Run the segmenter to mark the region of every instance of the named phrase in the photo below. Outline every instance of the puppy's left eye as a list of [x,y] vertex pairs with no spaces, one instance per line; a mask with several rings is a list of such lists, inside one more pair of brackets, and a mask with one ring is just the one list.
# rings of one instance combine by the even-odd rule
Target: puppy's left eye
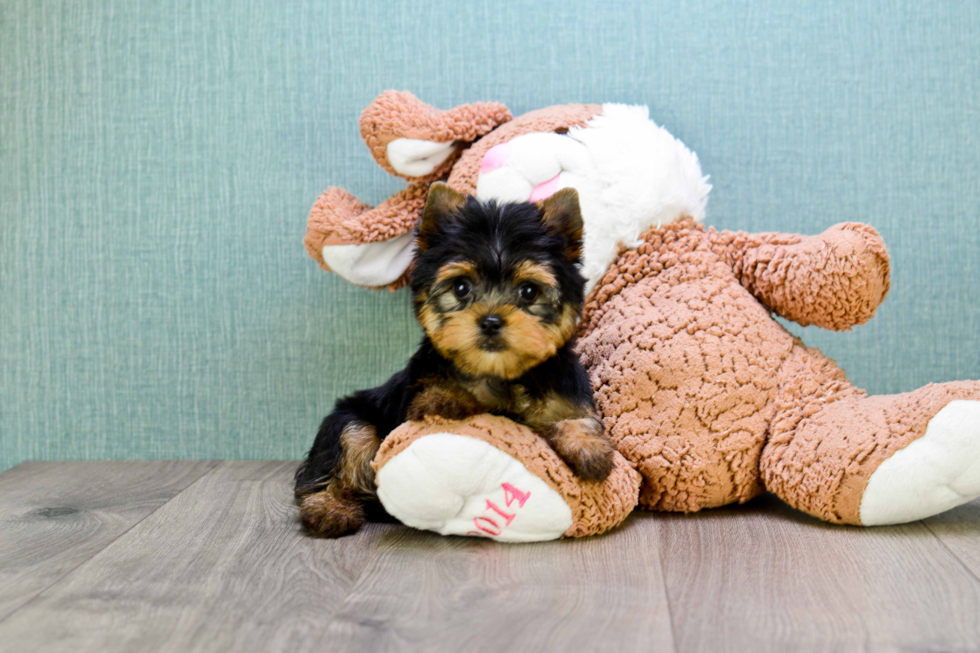
[[537,286],[532,283],[527,282],[520,284],[519,293],[522,300],[529,303],[534,301],[539,296],[539,290]]

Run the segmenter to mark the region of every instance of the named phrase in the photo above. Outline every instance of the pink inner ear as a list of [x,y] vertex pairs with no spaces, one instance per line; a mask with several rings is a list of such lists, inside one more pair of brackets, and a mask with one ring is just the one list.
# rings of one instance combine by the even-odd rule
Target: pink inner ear
[[536,202],[547,198],[554,194],[558,189],[560,173],[549,180],[541,183],[534,187],[531,193],[528,202]]
[[495,146],[486,152],[482,160],[480,170],[481,173],[487,173],[502,167],[509,159],[511,155],[511,147],[510,143],[504,143]]

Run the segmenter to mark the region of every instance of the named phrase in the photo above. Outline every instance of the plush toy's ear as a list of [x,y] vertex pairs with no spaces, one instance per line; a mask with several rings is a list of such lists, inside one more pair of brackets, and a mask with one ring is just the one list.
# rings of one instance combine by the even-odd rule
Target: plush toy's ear
[[430,186],[427,200],[422,212],[418,228],[416,243],[419,250],[424,252],[428,247],[428,240],[435,231],[439,223],[460,209],[467,202],[467,196],[456,191],[443,182],[436,182]]
[[542,211],[542,219],[544,223],[550,230],[559,235],[565,240],[565,255],[570,260],[575,260],[581,257],[583,230],[583,220],[577,191],[573,188],[564,188],[553,195],[537,203],[538,208]]
[[376,161],[389,172],[412,181],[434,181],[445,176],[465,143],[471,142],[512,118],[509,111],[503,104],[491,102],[462,105],[446,111],[438,110],[422,102],[409,92],[385,91],[366,108],[360,118],[361,134]]

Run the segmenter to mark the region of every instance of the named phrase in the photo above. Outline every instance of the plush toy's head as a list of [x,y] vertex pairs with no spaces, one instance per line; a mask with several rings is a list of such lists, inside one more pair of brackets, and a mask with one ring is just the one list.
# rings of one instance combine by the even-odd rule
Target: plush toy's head
[[504,106],[496,103],[475,103],[440,112],[409,94],[388,91],[379,96],[361,115],[361,134],[381,167],[413,183],[378,207],[370,208],[342,189],[332,188],[323,194],[311,212],[306,242],[309,253],[323,266],[360,285],[395,288],[405,284],[415,242],[412,233],[422,211],[431,181],[442,179],[455,190],[483,201],[538,202],[565,188],[577,189],[583,222],[582,271],[589,292],[624,246],[637,246],[640,233],[684,217],[703,220],[709,187],[694,154],[664,129],[651,122],[646,106],[569,104],[544,108],[513,118]]
[[455,191],[445,184],[433,184],[417,230],[417,248],[411,284],[416,315],[435,348],[466,374],[513,379],[553,355],[571,336],[584,299],[584,280],[579,271],[582,236],[582,220],[576,191],[565,189],[539,203],[483,203]]

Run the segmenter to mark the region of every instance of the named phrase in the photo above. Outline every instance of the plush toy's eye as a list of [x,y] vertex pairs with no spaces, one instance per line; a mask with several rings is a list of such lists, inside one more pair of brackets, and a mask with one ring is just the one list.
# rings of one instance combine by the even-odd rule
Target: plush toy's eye
[[457,299],[462,299],[469,295],[471,291],[471,282],[466,277],[459,277],[453,281],[453,292]]
[[539,296],[539,289],[535,284],[528,282],[520,284],[519,290],[520,296],[522,300],[529,303],[534,301]]

